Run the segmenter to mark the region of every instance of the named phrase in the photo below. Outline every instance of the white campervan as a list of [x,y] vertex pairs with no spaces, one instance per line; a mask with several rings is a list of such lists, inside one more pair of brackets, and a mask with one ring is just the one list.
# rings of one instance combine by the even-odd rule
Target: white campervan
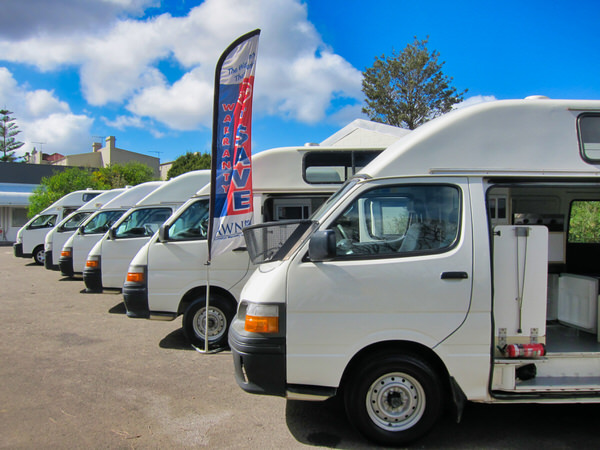
[[73,277],[75,273],[82,273],[84,269],[87,255],[96,242],[107,232],[111,225],[142,198],[160,186],[164,182],[158,181],[151,181],[127,188],[120,194],[105,204],[97,211],[88,217],[68,239],[63,246],[59,260],[59,266],[62,276]]
[[139,250],[171,215],[178,208],[186,201],[201,187],[210,182],[210,170],[198,170],[185,173],[168,181],[139,201],[116,221],[107,232],[93,247],[87,256],[83,276],[87,292],[102,292],[103,288],[116,288],[121,289],[125,280],[130,261]]
[[75,191],[65,195],[26,223],[18,232],[16,241],[13,245],[14,255],[17,257],[33,257],[36,263],[40,265],[44,265],[44,241],[46,234],[67,216],[87,202],[91,200],[104,191],[88,189]]
[[598,291],[600,272],[600,101],[532,99],[491,102],[457,110],[429,122],[387,149],[336,193],[309,221],[298,224],[279,252],[263,252],[268,239],[282,227],[269,223],[244,231],[250,255],[264,260],[245,285],[229,335],[238,385],[248,392],[298,399],[325,399],[342,391],[350,422],[368,437],[385,445],[403,444],[426,434],[447,405],[454,405],[459,419],[465,400],[490,403],[600,403],[600,349]]
[[[185,335],[194,346],[204,348],[206,312],[205,301],[207,284],[210,279],[210,297],[208,334],[210,348],[222,348],[227,345],[227,332],[236,307],[241,289],[252,268],[244,247],[216,256],[207,267],[207,228],[210,187],[208,185],[174,214],[132,260],[123,289],[128,317],[172,320],[183,314],[182,324]],[[365,165],[381,152],[382,148],[371,149],[305,146],[271,149],[258,153],[252,157],[255,222],[305,219],[335,191],[343,181]]]
[[53,252],[53,248],[61,249],[67,240],[87,217],[100,208],[104,204],[120,194],[125,189],[113,189],[100,194],[67,216],[46,234],[44,249],[45,252],[44,261],[45,268],[51,270],[58,270],[58,261],[61,251]]

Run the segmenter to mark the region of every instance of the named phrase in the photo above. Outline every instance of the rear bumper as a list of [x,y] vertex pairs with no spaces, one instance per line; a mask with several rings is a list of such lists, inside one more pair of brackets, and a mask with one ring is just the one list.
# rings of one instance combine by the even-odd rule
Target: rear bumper
[[91,268],[85,267],[83,273],[83,279],[86,286],[86,292],[98,293],[103,291],[102,280],[101,269],[97,268]]
[[148,300],[148,291],[146,285],[134,284],[125,282],[123,289],[123,297],[127,312],[127,316],[133,318],[150,318],[150,314]]

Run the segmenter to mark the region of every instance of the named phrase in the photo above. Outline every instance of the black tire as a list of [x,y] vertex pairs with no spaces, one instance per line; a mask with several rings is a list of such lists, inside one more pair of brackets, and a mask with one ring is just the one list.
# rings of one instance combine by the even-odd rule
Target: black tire
[[428,364],[415,356],[385,353],[361,363],[351,375],[345,390],[344,397],[346,412],[351,423],[361,431],[367,438],[384,445],[404,445],[421,437],[429,431],[438,419],[443,408],[443,401],[441,384],[438,376]]
[[[230,300],[217,295],[211,294],[209,308],[209,350],[216,350],[228,348],[228,331],[232,320],[235,314],[235,307]],[[190,304],[183,316],[182,325],[184,333],[190,343],[195,347],[201,350],[205,349],[205,313],[206,308],[205,295]]]
[[44,246],[42,245],[38,245],[33,251],[33,258],[36,264],[40,265],[44,265],[45,259],[45,255]]

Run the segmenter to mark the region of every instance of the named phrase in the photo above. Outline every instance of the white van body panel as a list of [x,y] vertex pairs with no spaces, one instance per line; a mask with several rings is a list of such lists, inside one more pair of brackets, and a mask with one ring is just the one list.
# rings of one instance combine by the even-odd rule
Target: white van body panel
[[[143,183],[127,189],[104,205],[81,224],[84,226],[90,222],[98,214],[105,211],[118,210],[127,210],[136,204],[135,203],[163,184],[165,182],[159,181]],[[95,244],[105,234],[88,234],[84,235],[78,230],[66,241],[63,248],[72,248],[73,267],[75,272],[82,272],[89,252]]]
[[[238,299],[243,285],[242,281],[247,275],[250,262],[245,251],[225,253],[217,256],[211,261],[211,265],[207,267],[208,251],[207,240],[157,244],[153,241],[149,244],[151,250],[147,264],[151,269],[151,275],[148,280],[149,303],[153,312],[177,312],[180,300],[186,293],[199,286],[205,285],[207,281],[207,268],[210,270],[210,283],[212,287],[218,287],[230,292]],[[130,263],[135,265],[135,260]]]
[[[60,228],[66,223],[77,213],[86,212],[91,213],[99,209],[104,204],[111,200],[124,191],[124,188],[117,188],[102,193],[82,206],[65,218],[55,227],[51,231],[47,233],[45,240],[45,252],[52,252],[52,259],[51,264],[54,266],[58,265],[58,261],[60,256],[60,251],[68,239],[75,231],[64,231]],[[57,249],[57,251],[53,251],[53,249]]]
[[[469,312],[471,295],[472,263],[472,232],[468,225],[462,231],[458,245],[450,251],[441,254],[365,260],[328,261],[316,264],[302,261],[307,248],[302,249],[290,264],[288,272],[288,321],[287,348],[288,382],[295,384],[314,383],[314,364],[324,367],[316,384],[324,386],[337,386],[344,369],[354,354],[374,343],[390,340],[404,340],[420,343],[430,348],[436,348],[459,328]],[[443,181],[461,188],[462,193],[463,215],[470,218],[470,200],[467,180],[450,178]],[[467,274],[467,280],[440,280],[440,274],[459,270]],[[396,179],[367,184],[368,189],[397,183]],[[430,183],[431,179],[418,179],[410,180],[411,184]],[[371,319],[367,322],[363,321],[366,314]],[[330,224],[326,221],[321,227],[325,228]],[[317,322],[328,326],[313,326]],[[390,295],[397,299],[391,303]],[[339,310],[335,305],[344,305]],[[353,195],[360,195],[359,189]]]
[[[155,232],[166,219],[202,187],[210,181],[210,170],[197,170],[182,174],[166,182],[137,202],[134,207],[129,210],[111,227],[116,230],[137,210],[154,208],[158,209],[168,208],[168,213],[160,213],[160,220],[147,225]],[[105,234],[90,250],[86,256],[101,256],[101,266],[102,286],[109,288],[122,288],[131,260],[144,244],[148,241],[149,237],[147,236],[110,239],[109,235]]]

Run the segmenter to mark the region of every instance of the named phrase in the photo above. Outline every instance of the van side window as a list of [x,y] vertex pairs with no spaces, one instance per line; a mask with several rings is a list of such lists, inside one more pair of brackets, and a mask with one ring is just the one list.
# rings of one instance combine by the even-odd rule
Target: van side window
[[450,247],[457,239],[459,227],[460,196],[457,187],[446,185],[405,185],[375,189],[365,192],[350,205],[332,224],[329,228],[335,232],[337,255],[350,257],[371,256],[403,256],[411,254],[434,253]]
[[152,236],[158,229],[170,216],[172,212],[171,208],[166,207],[162,208],[152,208],[138,209],[134,211],[115,229],[115,238],[124,238],[148,236]]
[[588,244],[592,243],[596,244],[600,243],[600,201],[572,201],[569,220],[568,239],[568,243],[575,243]]
[[41,215],[31,223],[28,227],[28,229],[50,228],[54,227],[56,221],[57,215],[53,214],[49,214],[45,215]]
[[595,163],[600,162],[600,114],[582,114],[578,119],[578,128],[581,154],[584,160]]
[[203,240],[207,238],[209,208],[208,199],[197,201],[184,210],[181,214],[171,225],[169,229],[169,239],[174,241],[179,240]]
[[310,184],[341,184],[348,179],[365,166],[381,153],[381,150],[369,150],[357,149],[355,150],[340,150],[327,152],[325,151],[307,152],[303,159],[303,177],[306,182]]

